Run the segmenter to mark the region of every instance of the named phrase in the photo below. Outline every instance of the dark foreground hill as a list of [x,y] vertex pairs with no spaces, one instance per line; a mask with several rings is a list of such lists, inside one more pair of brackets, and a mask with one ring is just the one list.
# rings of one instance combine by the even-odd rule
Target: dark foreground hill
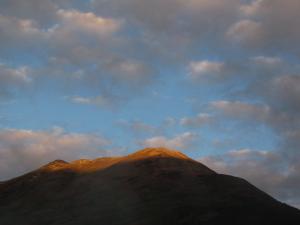
[[125,157],[103,158],[92,160],[80,160],[70,163],[58,160],[20,177],[0,183],[0,225],[123,225],[175,225],[179,224],[194,225],[220,224],[259,225],[277,224],[286,225],[300,225],[300,211],[285,204],[279,202],[241,178],[218,174],[205,166],[187,157],[181,153],[164,149],[145,149]]

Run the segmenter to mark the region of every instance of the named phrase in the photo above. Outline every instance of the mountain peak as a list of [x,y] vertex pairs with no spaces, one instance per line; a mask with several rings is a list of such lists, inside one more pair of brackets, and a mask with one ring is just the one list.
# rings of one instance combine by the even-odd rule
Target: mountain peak
[[51,170],[55,170],[60,169],[64,167],[69,164],[69,163],[63,160],[59,159],[58,159],[56,160],[55,160],[47,164],[42,167],[44,169]]
[[168,157],[173,158],[184,159],[186,160],[191,158],[188,157],[184,154],[178,151],[169,149],[162,147],[158,147],[156,148],[146,148],[129,155],[128,157],[132,158],[132,157],[136,158],[140,158],[157,157]]
[[91,172],[100,171],[108,168],[113,166],[122,165],[129,163],[135,162],[136,166],[137,164],[146,166],[145,160],[151,160],[155,166],[157,170],[179,170],[184,171],[184,173],[211,174],[215,174],[215,172],[198,162],[193,160],[179,151],[167,149],[168,148],[159,147],[157,148],[146,148],[133,153],[126,156],[98,158],[93,160],[87,159],[81,159],[69,162],[62,160],[56,160],[49,163],[41,167],[40,170],[49,172],[53,171],[66,170],[72,171],[80,173],[87,173]]
[[59,224],[63,221],[65,225],[104,224],[136,224],[145,225],[154,224],[161,225],[170,224],[174,225],[185,224],[195,225],[200,224],[231,224],[231,223],[248,225],[257,224],[271,224],[276,225],[291,224],[300,224],[300,211],[279,202],[242,179],[226,175],[219,174],[198,162],[189,158],[180,152],[164,148],[147,148],[122,157],[102,158],[91,160],[77,160],[69,163],[62,160],[56,160],[42,167],[42,171],[38,170],[0,184],[0,224],[10,225],[19,224]]

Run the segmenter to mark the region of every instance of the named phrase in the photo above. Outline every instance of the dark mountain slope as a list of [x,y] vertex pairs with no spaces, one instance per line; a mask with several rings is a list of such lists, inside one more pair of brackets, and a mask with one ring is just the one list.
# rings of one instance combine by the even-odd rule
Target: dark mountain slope
[[7,225],[92,225],[96,224],[111,225],[149,225],[169,225],[185,224],[189,225],[204,224],[238,224],[245,225],[264,224],[300,225],[300,211],[279,202],[242,179],[230,176],[218,174],[198,162],[193,160],[178,152],[160,148],[145,149],[125,157],[103,158],[92,160],[80,160],[69,163],[58,159],[33,172],[0,184],[0,224]]

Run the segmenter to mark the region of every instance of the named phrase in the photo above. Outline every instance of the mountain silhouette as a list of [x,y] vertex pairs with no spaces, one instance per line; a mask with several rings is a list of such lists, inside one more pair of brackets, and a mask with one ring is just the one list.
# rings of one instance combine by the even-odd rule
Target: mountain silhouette
[[227,175],[219,174],[200,163],[179,152],[161,148],[147,148],[123,157],[109,157],[92,160],[79,160],[68,163],[62,160],[56,160],[36,170],[22,176],[0,183],[0,225],[122,225],[211,225],[220,224],[243,225],[280,225],[300,225],[300,211],[276,200],[243,179]]

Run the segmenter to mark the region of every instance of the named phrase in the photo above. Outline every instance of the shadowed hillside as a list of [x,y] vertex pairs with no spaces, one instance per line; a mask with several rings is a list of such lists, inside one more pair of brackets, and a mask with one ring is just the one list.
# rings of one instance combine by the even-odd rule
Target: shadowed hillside
[[108,225],[147,225],[205,224],[241,224],[245,225],[262,224],[280,224],[284,225],[295,224],[300,224],[300,211],[277,201],[241,178],[218,174],[200,163],[191,159],[179,152],[161,148],[148,148],[124,157],[101,158],[93,160],[79,160],[69,163],[62,160],[57,160],[23,176],[4,182],[0,183],[0,224],[7,225],[89,225],[99,224]]

